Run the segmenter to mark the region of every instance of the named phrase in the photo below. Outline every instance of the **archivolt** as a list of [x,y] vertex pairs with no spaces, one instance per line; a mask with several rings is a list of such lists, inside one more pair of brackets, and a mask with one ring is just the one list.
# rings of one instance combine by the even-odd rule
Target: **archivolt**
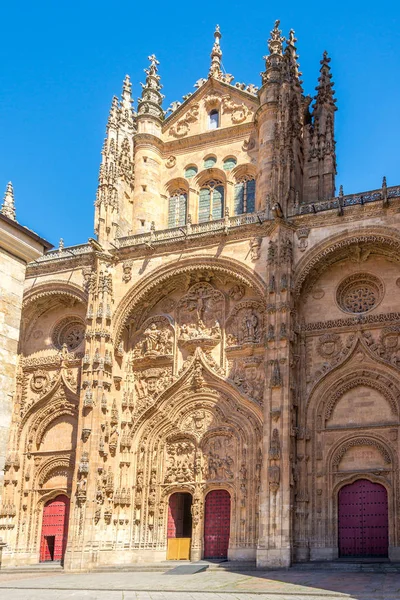
[[55,457],[44,463],[40,468],[35,475],[36,487],[42,487],[53,471],[61,468],[65,469],[70,472],[73,464],[71,456],[62,455],[64,456]]
[[391,464],[392,460],[390,454],[390,453],[384,443],[374,438],[370,437],[362,436],[364,437],[354,437],[341,443],[340,445],[332,455],[331,465],[336,468],[338,467],[342,459],[348,450],[353,447],[358,446],[371,446],[375,447],[379,450],[383,457],[386,464]]
[[358,386],[365,386],[376,390],[386,398],[394,415],[398,415],[398,407],[397,398],[390,388],[394,384],[390,380],[381,375],[377,378],[370,375],[365,371],[360,372],[362,373],[353,373],[350,378],[344,378],[340,381],[334,383],[332,391],[332,395],[328,395],[328,399],[325,405],[325,411],[324,415],[325,421],[330,418],[336,405],[342,396],[347,392]]
[[117,347],[122,337],[123,330],[128,321],[131,314],[152,292],[157,291],[162,298],[162,290],[168,280],[181,276],[189,275],[194,271],[204,271],[211,270],[219,274],[233,278],[253,289],[261,301],[265,304],[266,290],[265,283],[260,276],[253,272],[245,265],[233,259],[223,258],[218,258],[208,255],[197,255],[192,258],[183,260],[178,266],[175,262],[157,269],[135,285],[125,296],[121,301],[115,313],[115,347]]
[[377,227],[371,227],[367,228],[361,228],[345,232],[331,237],[318,244],[301,259],[297,266],[294,281],[294,293],[298,297],[306,283],[307,290],[312,284],[329,266],[338,261],[348,258],[348,251],[351,246],[356,246],[360,245],[363,249],[368,250],[375,254],[379,254],[385,256],[394,261],[400,262],[400,237],[399,232],[391,228]]

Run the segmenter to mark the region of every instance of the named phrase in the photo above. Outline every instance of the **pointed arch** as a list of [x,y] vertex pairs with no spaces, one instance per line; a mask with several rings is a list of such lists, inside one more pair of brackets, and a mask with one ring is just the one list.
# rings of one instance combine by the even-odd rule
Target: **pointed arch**
[[262,304],[266,304],[266,284],[261,277],[242,263],[234,259],[229,258],[216,258],[209,255],[196,255],[196,257],[184,259],[177,264],[176,262],[164,265],[156,269],[146,277],[142,279],[126,293],[116,309],[114,318],[115,328],[115,335],[114,344],[116,349],[122,338],[123,331],[133,312],[139,316],[141,303],[149,299],[153,294],[159,299],[163,298],[162,294],[168,281],[172,281],[180,277],[186,278],[196,271],[206,272],[211,271],[238,281],[251,289]]

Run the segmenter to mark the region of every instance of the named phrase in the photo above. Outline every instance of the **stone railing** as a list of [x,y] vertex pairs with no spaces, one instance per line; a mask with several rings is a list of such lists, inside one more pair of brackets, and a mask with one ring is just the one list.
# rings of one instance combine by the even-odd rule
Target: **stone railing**
[[52,250],[46,253],[35,261],[29,264],[33,265],[36,263],[45,263],[51,261],[69,258],[80,255],[87,254],[91,253],[92,251],[90,244],[81,244],[79,245],[71,246],[59,249]]
[[158,243],[181,241],[189,238],[193,238],[213,233],[226,233],[229,231],[245,225],[264,222],[267,218],[265,212],[257,212],[229,217],[197,224],[188,224],[184,226],[157,231],[153,231],[119,238],[115,241],[119,248],[129,247],[143,245],[151,246]]
[[[335,209],[344,208],[355,205],[361,205],[381,200],[383,200],[384,190],[381,188],[379,189],[357,194],[344,195],[327,200],[318,201],[314,203],[302,205],[299,208],[297,214],[310,214]],[[386,187],[387,199],[398,197],[400,196],[400,186]]]

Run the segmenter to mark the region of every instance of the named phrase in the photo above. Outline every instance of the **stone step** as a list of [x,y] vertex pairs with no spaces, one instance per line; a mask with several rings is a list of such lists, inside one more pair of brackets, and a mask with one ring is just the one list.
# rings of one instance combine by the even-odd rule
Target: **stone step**
[[110,566],[97,566],[93,571],[100,572],[112,572],[116,571],[125,572],[167,572],[179,566],[194,565],[204,567],[211,571],[223,570],[230,571],[252,571],[256,570],[256,565],[254,561],[205,561],[192,562],[183,560],[181,561],[167,561],[160,563],[137,563],[128,565]]
[[290,570],[303,571],[313,571],[317,570],[353,572],[392,573],[390,572],[400,573],[400,562],[393,563],[387,560],[381,561],[374,561],[372,560],[369,562],[365,560],[360,561],[352,560],[347,561],[339,560],[334,561],[319,561],[304,563],[297,563],[292,566]]

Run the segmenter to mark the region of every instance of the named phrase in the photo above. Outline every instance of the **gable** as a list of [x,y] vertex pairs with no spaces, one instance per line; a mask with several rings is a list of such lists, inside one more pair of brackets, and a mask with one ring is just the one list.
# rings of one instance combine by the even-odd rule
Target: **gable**
[[214,110],[218,111],[219,123],[218,130],[248,122],[252,122],[258,106],[258,98],[248,93],[210,78],[204,85],[200,88],[166,120],[163,126],[164,141],[170,141],[211,131],[209,124],[209,113]]

